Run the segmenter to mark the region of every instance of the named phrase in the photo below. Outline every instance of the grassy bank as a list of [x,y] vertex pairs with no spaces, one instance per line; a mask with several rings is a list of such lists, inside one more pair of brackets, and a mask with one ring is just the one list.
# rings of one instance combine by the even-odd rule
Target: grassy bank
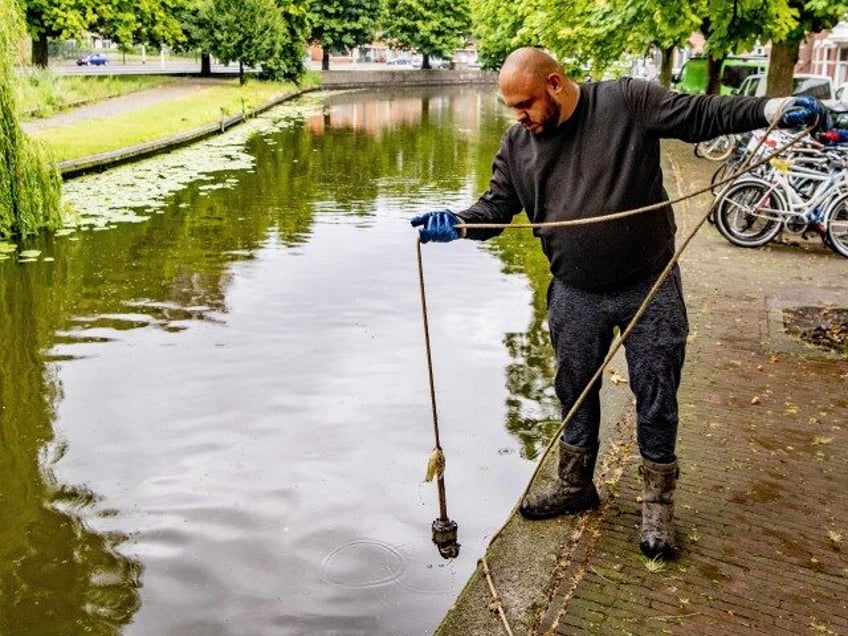
[[42,118],[81,104],[121,95],[173,82],[171,77],[130,75],[118,76],[76,76],[62,75],[46,69],[32,69],[23,74],[18,75],[17,96],[23,119]]
[[221,117],[250,111],[276,97],[320,84],[320,77],[316,74],[309,74],[299,87],[288,83],[249,81],[243,86],[235,79],[197,87],[191,94],[154,104],[106,119],[86,120],[60,126],[45,128],[31,134],[46,145],[58,161],[86,157],[174,135],[219,121]]

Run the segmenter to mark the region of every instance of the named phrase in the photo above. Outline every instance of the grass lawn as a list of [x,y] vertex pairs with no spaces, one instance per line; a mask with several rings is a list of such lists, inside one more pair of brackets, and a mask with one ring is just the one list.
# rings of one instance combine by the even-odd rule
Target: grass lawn
[[[135,111],[97,120],[85,120],[60,126],[46,128],[33,132],[32,136],[44,143],[57,161],[86,157],[166,137],[220,121],[221,117],[252,110],[273,98],[299,90],[295,85],[286,83],[251,81],[240,87],[236,78],[231,81],[219,82],[201,87],[187,95],[139,108]],[[306,77],[299,88],[316,86],[320,81],[319,75],[315,74]]]

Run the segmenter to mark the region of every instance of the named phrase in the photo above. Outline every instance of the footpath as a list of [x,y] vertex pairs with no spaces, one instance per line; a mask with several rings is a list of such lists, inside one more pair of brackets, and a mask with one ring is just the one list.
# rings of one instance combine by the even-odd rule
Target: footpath
[[[677,559],[663,563],[646,560],[638,549],[641,486],[632,408],[614,408],[626,386],[605,380],[604,408],[615,416],[603,424],[601,453],[596,479],[603,501],[599,510],[571,518],[529,523],[514,513],[490,544],[485,556],[486,578],[482,562],[437,630],[437,636],[550,635],[797,635],[806,634],[848,635],[848,318],[848,261],[823,246],[817,238],[752,250],[731,246],[710,224],[704,224],[680,259],[691,329],[680,395],[681,414],[678,453],[681,473],[676,494]],[[664,169],[667,190],[672,199],[704,187],[716,164],[693,156],[690,144],[667,142]],[[712,197],[703,195],[676,205],[679,238],[688,235],[706,211]],[[534,489],[553,478],[556,452],[545,458]],[[841,339],[840,352],[818,346]]]
[[[690,636],[758,634],[795,636],[805,634],[848,635],[848,355],[845,332],[848,308],[848,262],[813,238],[748,250],[729,245],[708,223],[703,225],[680,260],[691,330],[680,394],[681,415],[678,452],[681,470],[676,496],[677,559],[663,563],[644,560],[638,549],[641,483],[629,386],[605,374],[603,437],[596,480],[604,502],[598,510],[575,517],[535,523],[512,514],[484,554],[488,578],[481,563],[436,631],[437,636],[676,634]],[[664,167],[667,189],[672,199],[705,186],[716,164],[694,157],[690,144],[667,142]],[[687,236],[705,212],[711,197],[703,195],[676,205],[679,237]],[[534,489],[553,479],[555,452],[543,461]],[[111,108],[131,107],[134,99],[168,99],[162,91],[112,102]],[[93,111],[78,109],[65,117],[91,117]],[[624,366],[617,363],[616,374],[627,376]]]

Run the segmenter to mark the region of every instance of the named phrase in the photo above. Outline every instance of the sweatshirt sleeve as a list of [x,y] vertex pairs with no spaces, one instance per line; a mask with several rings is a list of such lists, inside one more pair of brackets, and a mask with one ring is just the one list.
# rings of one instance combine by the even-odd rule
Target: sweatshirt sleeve
[[[457,214],[468,224],[483,223],[509,224],[516,214],[520,213],[523,208],[514,186],[509,165],[508,139],[509,131],[502,138],[500,147],[494,159],[491,177],[488,190],[473,205]],[[469,226],[466,230],[466,238],[481,240],[489,239],[502,233],[503,229],[473,229]]]
[[693,95],[671,91],[654,82],[630,79],[622,83],[626,103],[633,116],[645,130],[660,137],[675,138],[688,142],[704,141],[722,134],[739,133],[769,126],[764,112],[768,98],[728,95]]

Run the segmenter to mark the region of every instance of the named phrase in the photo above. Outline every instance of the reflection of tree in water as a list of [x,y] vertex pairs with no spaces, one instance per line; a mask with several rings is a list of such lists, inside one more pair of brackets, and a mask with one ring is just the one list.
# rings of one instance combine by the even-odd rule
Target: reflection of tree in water
[[52,335],[57,308],[62,304],[61,294],[52,295],[49,285],[33,284],[29,269],[6,267],[0,279],[0,333],[15,335],[0,340],[0,488],[0,634],[117,634],[129,623],[139,606],[141,564],[116,550],[126,537],[119,534],[96,533],[81,520],[94,500],[93,493],[55,483],[46,456],[53,439],[54,404],[60,397],[60,386],[41,356]]
[[[63,346],[102,338],[104,331],[152,326],[170,329],[188,319],[202,319],[210,312],[225,312],[226,289],[230,281],[229,263],[246,258],[266,240],[274,214],[245,214],[237,191],[217,190],[212,197],[196,184],[179,193],[166,214],[152,216],[147,222],[104,232],[82,234],[76,241],[33,239],[30,245],[56,257],[54,263],[0,267],[0,383],[0,634],[118,635],[139,609],[142,565],[118,550],[128,537],[121,533],[96,531],[88,521],[106,513],[99,510],[96,492],[56,481],[52,468],[61,461],[65,448],[54,434],[55,409],[62,395],[53,359],[72,359],[74,355],[63,355]],[[310,220],[300,218],[302,233]]]
[[[330,212],[372,217],[375,213],[375,203],[382,196],[403,196],[415,201],[430,198],[435,191],[461,190],[476,162],[479,109],[479,92],[473,89],[447,91],[418,90],[414,92],[388,91],[331,95],[324,111],[297,125],[254,140],[248,146],[257,159],[256,176],[248,178],[260,200],[277,210],[278,229],[284,241],[298,237],[291,226],[293,219],[311,218],[314,213]],[[302,232],[304,224],[296,225]]]
[[546,294],[550,277],[547,260],[529,229],[508,230],[492,241],[492,249],[504,261],[504,273],[522,273],[527,276],[533,295],[532,299],[533,313],[527,331],[505,334],[504,343],[513,361],[507,369],[507,386],[509,393],[507,400],[507,429],[521,441],[523,455],[532,460],[543,449],[560,424],[560,406],[553,389],[553,380],[555,372],[555,360],[546,324]]

